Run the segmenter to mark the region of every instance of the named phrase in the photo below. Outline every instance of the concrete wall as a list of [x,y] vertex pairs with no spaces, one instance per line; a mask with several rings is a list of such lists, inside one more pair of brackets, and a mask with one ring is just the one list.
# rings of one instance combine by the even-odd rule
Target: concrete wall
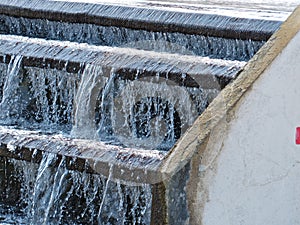
[[300,125],[300,33],[297,34],[288,45],[254,84],[252,88],[241,100],[235,110],[234,119],[228,124],[229,128],[225,131],[222,146],[213,146],[210,151],[221,151],[215,160],[214,164],[205,175],[211,177],[207,185],[209,201],[204,205],[203,224],[211,225],[238,224],[270,224],[274,225],[293,224],[300,224],[300,146],[295,146],[295,128]]
[[[210,138],[210,142],[217,141],[211,145],[210,153],[215,153],[216,158],[200,168],[204,178],[209,183],[205,183],[208,196],[204,208],[202,219],[202,223],[207,225],[242,224],[268,224],[272,225],[295,224],[300,224],[300,146],[295,146],[295,128],[300,125],[300,67],[300,33],[298,32],[288,45],[259,78],[252,87],[243,97],[235,108],[232,121],[226,124],[227,129],[214,139]],[[222,144],[217,142],[222,138]]]
[[191,129],[173,149],[161,169],[166,178],[182,168],[186,163],[190,163],[189,179],[187,183],[186,189],[189,212],[188,224],[223,225],[295,225],[300,223],[300,146],[295,145],[295,135],[296,127],[300,125],[300,61],[300,8],[298,8],[282,27],[261,50],[247,65],[237,80],[226,88],[200,117]]

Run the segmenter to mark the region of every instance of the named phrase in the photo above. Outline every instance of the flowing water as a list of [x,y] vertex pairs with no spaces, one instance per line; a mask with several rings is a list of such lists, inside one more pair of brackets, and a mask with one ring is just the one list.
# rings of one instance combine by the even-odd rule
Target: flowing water
[[[164,150],[168,150],[188,127],[193,123],[195,119],[206,107],[208,96],[214,94],[215,90],[209,90],[203,91],[199,89],[194,93],[198,98],[198,104],[196,107],[190,96],[191,94],[184,88],[176,85],[162,78],[158,73],[156,77],[149,77],[138,79],[131,81],[121,79],[113,70],[108,71],[99,66],[87,65],[83,73],[76,97],[75,122],[72,131],[72,136],[76,137],[92,139],[100,139],[103,141],[111,141],[130,147],[135,147],[147,149],[151,149],[155,148]],[[108,72],[109,76],[103,74]],[[139,77],[139,72],[135,75]]]
[[[99,175],[94,175],[72,171],[66,169],[66,162],[63,157],[59,162],[55,154],[49,154],[45,153],[40,164],[36,164],[12,159],[6,160],[3,168],[4,172],[11,173],[13,168],[17,184],[10,190],[6,190],[6,196],[1,196],[0,205],[0,223],[3,224],[105,224],[150,224],[152,197],[150,185],[142,184],[124,185],[116,180],[112,180],[113,174],[106,178]],[[12,195],[19,195],[15,202],[9,204],[8,199],[12,198]],[[3,180],[8,181],[12,179],[7,175]],[[20,189],[12,189],[18,187]]]
[[[119,54],[105,60],[102,65],[85,64],[82,72],[72,73],[67,72],[65,68],[60,69],[31,67],[22,64],[22,57],[11,57],[9,64],[2,64],[2,101],[0,105],[1,112],[0,124],[25,129],[37,130],[43,133],[61,133],[70,137],[98,140],[127,147],[150,149],[156,149],[168,151],[186,130],[192,125],[194,121],[204,110],[221,89],[221,85],[215,77],[220,75],[232,79],[244,64],[236,61],[229,62],[190,57],[185,57],[184,60],[190,60],[191,63],[177,60],[176,64],[163,60],[156,61],[151,58],[137,57],[124,52],[128,49],[120,49]],[[132,71],[126,69],[114,68],[105,63],[111,60],[117,60],[113,65],[121,64],[122,68],[132,67]],[[75,53],[74,49],[68,49],[62,46],[61,51],[57,50],[64,55],[63,51]],[[182,86],[188,78],[193,80],[192,86]],[[26,50],[19,41],[18,47],[27,54],[32,49]],[[33,48],[36,55],[40,55],[38,48],[45,49],[38,46]],[[212,77],[207,81],[200,76],[208,76]],[[164,54],[165,60],[173,54]],[[200,70],[203,75],[196,75]],[[187,76],[184,71],[191,73]],[[154,69],[157,73],[150,72]],[[199,84],[192,79],[197,79]],[[192,60],[198,60],[197,64]],[[187,64],[190,68],[183,66]],[[145,67],[144,70],[137,69]],[[32,42],[32,46],[37,43]]]
[[[65,137],[88,139],[114,145],[144,149],[151,156],[151,150],[168,151],[192,124],[224,86],[220,81],[222,75],[228,79],[225,83],[234,78],[247,60],[252,57],[267,40],[254,40],[250,38],[226,38],[201,34],[135,29],[129,27],[107,26],[91,23],[64,22],[39,18],[29,18],[0,14],[0,33],[27,36],[31,39],[21,38],[13,43],[8,37],[7,45],[0,50],[14,51],[14,54],[2,52],[3,61],[0,65],[0,125],[20,129],[34,130],[44,134],[61,134]],[[153,188],[150,184],[132,183],[115,179],[113,171],[115,164],[109,164],[109,175],[105,176],[70,170],[67,166],[66,156],[44,152],[40,157],[40,162],[27,162],[0,156],[0,224],[145,224],[150,224],[152,212]],[[146,13],[151,20],[168,20],[172,22],[207,25],[213,23],[219,28],[232,21],[226,17],[222,19],[203,16],[204,20],[194,21],[192,16],[176,21],[176,14],[168,18],[164,15],[158,18],[151,14],[147,7],[166,9],[171,2],[147,1],[133,1],[138,7],[134,12]],[[276,30],[289,10],[289,6],[285,6],[283,16],[275,16],[276,7],[265,9],[258,26],[254,28],[258,32],[272,33]],[[171,3],[174,11],[179,9],[186,12],[209,9],[206,13],[211,12],[209,8],[216,1],[201,1],[195,6],[196,1],[183,1]],[[58,69],[45,64],[60,54],[66,57],[57,60],[86,60],[80,64],[78,72],[69,71],[65,64]],[[184,187],[187,178],[177,177],[174,182],[174,189],[169,195],[176,199],[178,192],[183,200],[182,208],[186,208]],[[23,62],[34,55],[38,56],[45,65],[41,67],[27,65]],[[249,21],[235,28],[241,32],[254,27]],[[8,142],[7,147],[12,154],[18,148],[14,142]],[[109,46],[103,54],[96,55],[99,45]],[[104,7],[106,13],[113,15],[122,8],[114,7],[112,13],[109,8]],[[170,214],[174,217],[188,217],[188,211],[182,210],[180,215]],[[82,45],[70,42],[86,43],[84,48],[89,48],[90,54],[85,55]],[[222,10],[231,12],[231,8],[222,1]],[[194,72],[189,77],[182,67]],[[38,7],[38,0],[30,3],[32,7]],[[186,57],[182,60],[183,55],[194,55],[198,59]],[[38,154],[36,149],[32,148],[34,158]],[[192,85],[186,85],[188,79],[193,81]],[[129,48],[147,50],[138,52]],[[46,42],[50,43],[51,48],[46,48]],[[16,2],[4,0],[10,5]],[[270,16],[271,22],[263,21]],[[63,46],[64,41],[69,41],[67,46]],[[115,5],[116,1],[109,1],[111,5]],[[87,63],[90,56],[93,63]],[[120,55],[128,56],[125,60]],[[222,64],[225,59],[227,67]],[[47,40],[41,40],[32,38],[42,38]],[[109,2],[104,0],[97,3]],[[171,63],[167,64],[165,58]]]
[[[233,60],[248,61],[266,41],[261,41],[223,38],[204,35],[187,34],[176,32],[157,32],[138,29],[132,29],[123,27],[107,26],[101,26],[93,24],[88,24],[61,22],[52,21],[44,19],[33,19],[0,15],[0,33],[18,35],[64,41],[68,41],[98,45],[109,46],[126,47],[163,52],[168,52],[192,55],[207,56],[211,58],[215,58]],[[271,32],[279,26],[281,22],[273,22],[268,25],[264,25],[263,29],[269,28]],[[262,29],[258,25],[257,30]],[[203,17],[203,20],[209,20]],[[240,27],[241,30],[246,28]]]
[[[173,81],[168,79],[168,73],[163,75],[159,73],[154,76],[142,76],[145,71],[136,71],[136,79],[130,80],[124,80],[117,70],[113,68],[87,64],[82,73],[69,73],[64,70],[23,66],[23,56],[12,56],[8,64],[0,63],[1,73],[1,125],[11,126],[21,129],[35,130],[45,133],[61,133],[67,136],[100,140],[125,146],[135,146],[148,149],[158,148],[165,151],[169,150],[182,133],[192,124],[194,120],[207,106],[209,98],[213,98],[220,91],[213,89],[205,89],[180,86]],[[0,224],[7,224],[150,224],[152,201],[152,186],[147,184],[124,183],[115,179],[112,171],[108,177],[67,170],[65,158],[49,153],[44,153],[40,163],[27,162],[11,159],[1,158],[1,173]],[[11,142],[8,146],[10,152],[14,152],[17,147]],[[214,67],[210,72],[215,73],[223,72],[222,68]],[[186,78],[183,73],[182,80]]]
[[15,56],[17,57],[12,57],[10,64],[8,66],[6,76],[3,76],[3,88],[1,103],[0,102],[1,121],[5,121],[3,122],[9,124],[13,124],[16,122],[11,120],[14,119],[12,118],[18,117],[18,111],[24,107],[22,107],[23,103],[21,99],[20,100],[20,95],[18,86],[20,82],[20,75],[19,77],[20,69],[20,65],[22,58],[22,56]]
[[0,105],[0,123],[3,125],[22,127],[28,129],[40,129],[51,133],[61,131],[66,133],[71,129],[71,125],[74,93],[75,93],[77,79],[76,74],[71,74],[64,71],[21,66],[22,56],[17,56],[12,58],[8,65],[2,64],[1,79],[2,77],[2,97]]

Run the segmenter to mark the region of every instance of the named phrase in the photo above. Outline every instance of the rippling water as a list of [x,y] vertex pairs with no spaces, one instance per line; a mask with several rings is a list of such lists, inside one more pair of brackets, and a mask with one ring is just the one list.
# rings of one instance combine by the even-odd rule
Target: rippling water
[[143,7],[158,8],[166,10],[177,11],[191,11],[201,13],[212,13],[222,15],[227,15],[241,17],[245,17],[270,18],[278,20],[285,20],[290,13],[300,4],[300,0],[250,0],[246,1],[242,0],[166,0],[162,1],[152,0],[88,0],[49,0],[52,1],[67,1],[72,2],[95,3],[100,3],[123,5],[136,6]]

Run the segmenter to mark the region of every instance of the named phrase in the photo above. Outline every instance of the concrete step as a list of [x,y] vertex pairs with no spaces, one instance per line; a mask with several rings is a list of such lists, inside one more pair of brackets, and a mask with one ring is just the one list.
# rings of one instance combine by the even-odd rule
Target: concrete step
[[117,46],[125,46],[149,50],[173,52],[233,60],[249,60],[255,53],[278,28],[283,21],[275,17],[260,18],[254,17],[246,18],[230,15],[221,15],[214,13],[181,10],[171,11],[165,8],[147,8],[139,6],[122,6],[111,4],[99,4],[59,1],[51,1],[29,0],[13,1],[3,0],[0,4],[0,33],[67,41],[82,42],[96,45]]
[[0,126],[0,157],[4,157],[13,158],[19,160],[23,160],[34,163],[40,163],[43,154],[53,154],[57,155],[57,166],[63,156],[67,163],[67,169],[96,174],[100,174],[109,177],[110,173],[114,173],[114,180],[121,180],[124,182],[133,182],[137,184],[147,183],[152,184],[160,182],[162,178],[157,172],[162,160],[167,152],[157,151],[145,151],[145,149],[124,148],[119,146],[108,145],[102,142],[88,140],[68,138],[61,135],[49,135],[34,131],[21,130]]
[[[108,47],[58,41],[51,41],[18,36],[0,35],[0,60],[2,67],[1,83],[2,97],[0,108],[1,124],[6,125],[14,125],[20,128],[34,130],[41,129],[45,132],[64,132],[78,138],[99,139],[96,134],[100,133],[103,140],[130,147],[136,146],[147,149],[154,149],[169,150],[176,140],[191,126],[193,122],[226,84],[236,77],[246,62],[222,60],[196,56],[188,56],[154,52],[124,48]],[[176,125],[174,125],[175,139],[165,147],[160,144],[165,142],[160,139],[166,135],[164,129],[155,136],[155,140],[145,142],[129,137],[130,127],[123,127],[128,121],[123,119],[128,117],[135,121],[140,119],[135,118],[131,109],[141,110],[141,103],[150,98],[155,102],[165,102],[176,111]],[[9,80],[15,80],[12,90],[5,86]],[[13,76],[8,72],[11,67],[17,68]],[[19,65],[14,65],[17,55],[20,59]],[[163,120],[157,123],[163,126]],[[143,122],[135,122],[137,126]],[[130,139],[136,140],[131,144]],[[143,133],[139,135],[147,135]]]

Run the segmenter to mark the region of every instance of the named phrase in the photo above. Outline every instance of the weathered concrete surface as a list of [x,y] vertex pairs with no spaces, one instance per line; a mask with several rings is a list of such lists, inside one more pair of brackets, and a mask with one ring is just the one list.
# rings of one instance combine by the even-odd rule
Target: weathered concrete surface
[[174,174],[181,170],[187,163],[191,162],[190,177],[186,187],[189,209],[188,224],[299,224],[300,220],[299,183],[300,172],[299,168],[300,156],[298,147],[294,145],[295,127],[299,126],[299,116],[300,106],[297,102],[299,94],[300,80],[298,74],[300,70],[300,7],[298,7],[288,20],[283,24],[281,28],[246,66],[244,70],[234,82],[226,87],[199,118],[194,125],[177,144],[170,153],[161,167],[161,171],[166,181]]
[[209,202],[205,205],[202,224],[241,224],[300,224],[299,208],[300,203],[297,199],[300,193],[299,187],[300,167],[300,151],[294,144],[294,137],[295,127],[299,125],[299,116],[300,106],[297,100],[300,94],[299,89],[300,83],[299,74],[300,68],[299,64],[300,56],[300,33],[298,33],[283,51],[255,83],[235,109],[234,117],[224,135],[223,145],[221,149],[214,146],[210,151],[221,150],[220,156],[215,160],[215,165],[207,169],[207,176],[213,180],[207,184]]

